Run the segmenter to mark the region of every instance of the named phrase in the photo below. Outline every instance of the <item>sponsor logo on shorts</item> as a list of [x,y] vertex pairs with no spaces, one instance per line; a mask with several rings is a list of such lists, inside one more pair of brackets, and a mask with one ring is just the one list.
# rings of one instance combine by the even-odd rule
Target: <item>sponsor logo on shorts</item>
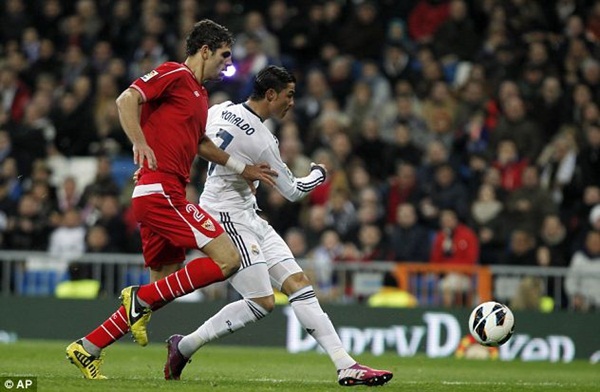
[[253,255],[258,255],[259,253],[259,249],[257,245],[256,244],[252,244],[251,247],[251,251]]

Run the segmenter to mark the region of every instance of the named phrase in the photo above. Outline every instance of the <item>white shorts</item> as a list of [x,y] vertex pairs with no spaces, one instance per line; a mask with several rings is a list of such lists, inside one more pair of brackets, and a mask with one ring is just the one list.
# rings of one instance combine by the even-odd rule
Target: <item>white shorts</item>
[[214,211],[206,208],[207,212],[219,221],[241,254],[241,266],[238,272],[229,278],[230,284],[245,298],[256,298],[269,296],[273,294],[273,287],[280,291],[284,282],[289,276],[302,271],[286,243],[267,221],[262,218],[253,210],[227,213]]

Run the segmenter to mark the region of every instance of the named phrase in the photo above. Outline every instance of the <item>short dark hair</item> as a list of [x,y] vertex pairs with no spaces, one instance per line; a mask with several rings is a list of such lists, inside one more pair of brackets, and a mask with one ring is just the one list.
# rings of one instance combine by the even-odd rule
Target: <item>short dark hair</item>
[[227,28],[208,19],[204,19],[196,23],[186,38],[186,55],[190,56],[196,54],[202,46],[207,45],[211,51],[215,51],[224,45],[231,46],[233,45],[234,39],[232,33]]
[[274,65],[270,65],[260,71],[256,76],[254,81],[253,90],[250,99],[255,100],[259,100],[265,97],[267,90],[273,89],[278,93],[287,87],[289,83],[297,83],[294,75],[284,68]]

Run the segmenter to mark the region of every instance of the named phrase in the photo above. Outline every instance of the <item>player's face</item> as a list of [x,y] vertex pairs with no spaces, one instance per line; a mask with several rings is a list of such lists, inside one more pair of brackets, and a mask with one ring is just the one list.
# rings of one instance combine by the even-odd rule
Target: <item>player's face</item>
[[205,63],[206,66],[205,71],[205,79],[214,80],[219,80],[223,77],[223,73],[232,63],[232,51],[230,46],[223,45],[215,51],[208,51],[209,55]]
[[271,116],[280,119],[284,118],[288,111],[294,106],[295,84],[290,82],[287,87],[277,94],[275,99],[271,103]]

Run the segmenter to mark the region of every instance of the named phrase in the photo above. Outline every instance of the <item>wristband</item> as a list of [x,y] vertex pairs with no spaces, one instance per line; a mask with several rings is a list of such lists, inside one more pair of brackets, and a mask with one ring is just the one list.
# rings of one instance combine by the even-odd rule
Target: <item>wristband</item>
[[246,165],[243,163],[230,156],[226,163],[225,162],[225,167],[235,172],[236,173],[241,175],[245,169]]
[[323,178],[326,178],[326,171],[323,167],[319,166],[321,165],[313,164],[311,168],[311,171],[316,170],[320,171],[323,175]]

